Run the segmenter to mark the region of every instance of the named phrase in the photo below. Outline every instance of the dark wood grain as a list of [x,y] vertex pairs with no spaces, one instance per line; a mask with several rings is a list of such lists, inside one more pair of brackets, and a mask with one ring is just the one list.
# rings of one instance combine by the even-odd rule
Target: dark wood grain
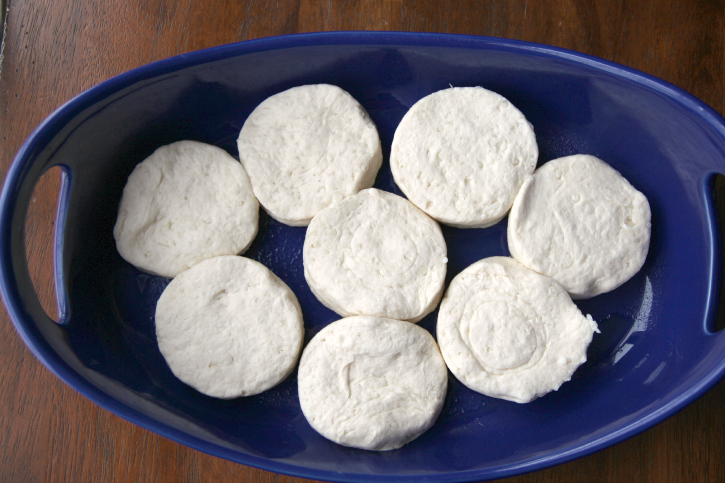
[[[313,0],[247,1],[133,0],[125,2],[106,0],[11,0],[0,82],[0,168],[4,174],[21,144],[48,114],[78,93],[106,79],[140,65],[177,54],[237,41],[288,33],[339,30],[393,30],[443,32],[505,37],[549,44],[599,56],[657,76],[687,90],[722,114],[725,110],[725,3],[721,1],[588,1],[580,0],[520,1],[349,1]],[[51,375],[26,348],[3,310],[0,333],[0,481],[302,481],[235,464],[197,452],[124,421],[84,398]],[[703,397],[673,417],[638,436],[606,450],[569,463],[506,481],[642,481],[725,481],[725,382],[720,383]],[[52,172],[36,187],[26,229],[27,251],[35,285],[48,313],[55,314],[50,249],[59,175]]]

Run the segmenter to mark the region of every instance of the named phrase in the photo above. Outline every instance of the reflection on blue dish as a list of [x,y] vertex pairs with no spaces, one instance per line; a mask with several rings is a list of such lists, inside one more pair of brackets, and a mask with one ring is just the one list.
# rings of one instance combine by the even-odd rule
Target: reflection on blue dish
[[[78,96],[46,120],[21,149],[8,175],[0,206],[0,262],[3,296],[19,332],[36,355],[56,374],[92,400],[127,419],[204,452],[273,471],[324,480],[357,481],[427,481],[482,480],[539,469],[596,451],[657,423],[704,392],[725,373],[725,335],[712,333],[719,286],[719,244],[712,206],[711,174],[725,172],[725,126],[717,114],[689,95],[665,83],[614,64],[554,48],[508,40],[450,35],[352,32],[279,37],[225,46],[168,59],[118,76]],[[321,438],[306,422],[299,409],[295,374],[263,395],[226,401],[206,397],[175,379],[155,345],[154,305],[169,280],[141,273],[118,257],[111,232],[123,185],[134,166],[161,145],[188,138],[217,145],[236,155],[236,137],[247,115],[266,97],[296,85],[325,82],[341,86],[362,103],[379,128],[385,161],[375,185],[399,194],[387,163],[394,130],[407,110],[421,97],[449,86],[482,86],[506,96],[534,124],[541,155],[539,162],[577,153],[593,154],[608,162],[649,198],[653,216],[653,241],[643,270],[616,291],[577,304],[599,322],[600,330],[588,351],[588,360],[560,390],[524,406],[471,392],[452,377],[444,409],[433,429],[401,449],[381,454],[345,448]],[[47,168],[62,164],[71,179],[61,205],[57,249],[58,276],[67,294],[68,316],[58,325],[45,316],[34,293],[24,261],[23,221],[34,183]],[[304,281],[301,252],[305,229],[284,226],[262,213],[260,233],[246,255],[264,263],[295,291],[304,313],[307,340],[338,317],[318,302]],[[507,255],[505,221],[482,231],[442,227],[449,249],[448,281],[471,263],[488,256]],[[436,311],[419,323],[434,334]]]

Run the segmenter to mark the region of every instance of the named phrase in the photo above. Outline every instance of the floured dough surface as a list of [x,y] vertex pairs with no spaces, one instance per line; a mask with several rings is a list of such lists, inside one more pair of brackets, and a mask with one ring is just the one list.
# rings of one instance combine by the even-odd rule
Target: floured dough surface
[[303,249],[303,260],[305,277],[312,291],[322,303],[342,316],[369,315],[416,322],[434,309],[442,295],[446,270],[446,244],[438,224],[424,213],[402,197],[375,189],[367,189],[319,212],[308,226]]
[[459,227],[488,227],[500,221],[508,212],[522,183],[534,171],[538,156],[538,148],[533,129],[521,112],[502,96],[480,87],[450,88],[436,92],[418,101],[406,114],[396,130],[391,150],[391,168],[395,181],[410,201],[440,222]]
[[540,167],[524,185],[513,206],[508,223],[508,245],[512,256],[528,268],[549,276],[561,283],[574,299],[587,298],[613,290],[631,278],[643,265],[648,252],[651,233],[651,213],[647,199],[616,171],[597,157],[586,155],[576,155],[550,161]]
[[461,382],[473,390],[489,396],[524,403],[557,389],[572,376],[577,367],[586,361],[586,351],[598,326],[589,316],[584,317],[564,289],[554,280],[527,269],[509,257],[492,257],[476,262],[453,279],[441,303],[436,332],[440,349],[448,367]]
[[447,370],[435,341],[427,331],[408,322],[365,316],[358,316],[339,320],[327,326],[314,337],[305,349],[301,358],[298,376],[299,399],[303,413],[313,428],[325,437],[341,445],[370,450],[390,450],[398,448],[416,438],[432,426],[442,409],[447,387]]
[[159,348],[171,370],[180,380],[207,395],[220,398],[232,398],[257,394],[277,385],[291,373],[298,359],[303,339],[303,319],[297,299],[289,287],[263,265],[247,258],[236,256],[223,256],[204,261],[182,273],[169,284],[158,300],[155,317],[156,331]]
[[268,213],[280,222],[295,226],[307,226],[315,214],[332,203],[372,186],[382,162],[382,151],[376,127],[362,106],[348,93],[336,86],[321,84],[296,87],[270,97],[260,104],[246,120],[238,138],[240,160],[249,174],[255,194]]
[[160,148],[135,168],[129,177],[120,203],[114,234],[118,251],[125,260],[144,271],[170,278],[201,261],[215,256],[240,254],[248,248],[257,233],[259,208],[248,177],[241,164],[220,148],[193,141],[180,141]]

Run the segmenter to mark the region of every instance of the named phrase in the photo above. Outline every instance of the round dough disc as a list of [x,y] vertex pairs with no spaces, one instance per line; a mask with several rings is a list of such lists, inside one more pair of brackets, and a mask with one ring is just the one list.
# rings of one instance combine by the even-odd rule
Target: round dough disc
[[325,209],[316,215],[307,230],[303,250],[304,275],[312,291],[322,303],[342,316],[369,315],[416,322],[435,309],[442,294],[446,270],[446,244],[438,224],[402,197],[375,189],[367,189]]
[[391,168],[395,181],[410,201],[437,220],[451,226],[481,228],[490,226],[501,220],[509,210],[522,183],[534,171],[538,156],[538,148],[533,129],[521,112],[502,96],[480,87],[450,88],[436,92],[418,101],[406,114],[395,132],[390,158]]
[[345,446],[371,450],[390,450],[398,448],[419,436],[433,425],[442,408],[447,388],[447,370],[434,339],[426,330],[408,322],[365,316],[358,316],[339,320],[327,326],[313,338],[303,352],[298,373],[299,398],[303,413],[312,427],[326,438]]
[[526,267],[553,278],[563,285],[574,299],[587,298],[616,289],[640,270],[648,253],[651,231],[651,213],[647,199],[616,171],[597,157],[586,155],[575,155],[550,161],[540,167],[524,185],[516,199],[508,221],[508,244],[511,255]]
[[513,259],[506,257],[492,257],[474,263],[453,279],[440,307],[436,332],[441,351],[448,367],[461,382],[473,390],[489,396],[524,404],[559,387],[571,378],[577,367],[586,361],[586,351],[598,326],[589,316],[584,317],[567,293],[556,281],[525,268]]
[[350,94],[336,86],[322,84],[296,87],[270,97],[260,104],[246,120],[238,138],[240,160],[249,174],[255,194],[262,205],[272,217],[283,223],[294,226],[306,226],[317,212],[335,202],[373,185],[377,173],[382,163],[382,152],[377,129],[365,110]]
[[193,141],[180,141],[160,148],[135,168],[129,177],[123,193],[114,230],[117,249],[124,259],[138,268],[147,272],[169,278],[208,258],[224,255],[234,255],[244,252],[252,242],[258,230],[259,205],[253,193],[249,179],[241,164],[220,148]]
[[204,261],[182,273],[169,284],[158,300],[155,317],[156,331],[159,348],[171,370],[180,380],[207,395],[225,399],[257,394],[273,387],[283,380],[293,371],[301,349],[304,331],[301,310],[294,294],[289,287],[263,265],[247,258],[236,256],[223,256]]

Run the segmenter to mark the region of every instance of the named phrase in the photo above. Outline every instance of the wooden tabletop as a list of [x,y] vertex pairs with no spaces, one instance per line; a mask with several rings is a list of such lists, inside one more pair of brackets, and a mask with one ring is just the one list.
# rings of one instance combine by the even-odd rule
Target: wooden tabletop
[[[100,82],[128,70],[173,55],[232,42],[275,35],[332,30],[385,30],[460,33],[526,40],[562,47],[605,58],[662,78],[690,92],[722,114],[725,110],[725,3],[713,1],[669,1],[499,0],[490,2],[431,0],[420,1],[380,0],[177,1],[173,0],[118,1],[106,0],[10,0],[0,82],[0,167],[3,177],[21,144],[47,115],[74,96]],[[122,420],[79,395],[46,370],[23,344],[3,308],[0,333],[0,481],[305,481],[300,479],[277,475],[202,454]],[[507,481],[684,481],[725,481],[725,382],[721,382],[703,397],[663,423],[623,443],[584,458]],[[52,171],[39,183],[29,212],[26,233],[29,261],[37,291],[50,314],[55,314],[50,247],[59,177]]]

